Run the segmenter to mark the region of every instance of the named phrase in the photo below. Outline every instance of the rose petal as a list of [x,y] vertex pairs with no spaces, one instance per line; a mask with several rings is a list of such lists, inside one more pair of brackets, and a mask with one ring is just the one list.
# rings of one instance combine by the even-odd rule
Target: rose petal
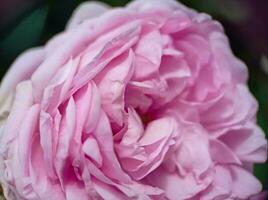
[[244,169],[240,167],[236,166],[231,166],[230,169],[231,169],[232,181],[232,196],[233,198],[248,199],[251,195],[259,193],[262,189],[261,183],[250,173]]
[[68,23],[67,24],[67,29],[72,29],[76,27],[85,20],[90,19],[96,18],[97,17],[108,11],[110,8],[108,5],[100,2],[85,2],[81,4],[80,4],[78,8],[74,11]]

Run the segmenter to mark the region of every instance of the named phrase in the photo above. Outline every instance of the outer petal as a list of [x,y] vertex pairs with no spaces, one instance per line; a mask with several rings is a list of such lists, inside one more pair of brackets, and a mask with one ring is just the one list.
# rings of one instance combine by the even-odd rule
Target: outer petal
[[0,103],[2,103],[2,98],[4,98],[7,94],[11,92],[16,88],[17,84],[21,82],[30,78],[33,73],[42,62],[44,58],[45,54],[44,49],[42,48],[36,48],[27,51],[20,55],[15,61],[12,65],[7,73],[4,77],[1,83],[0,92]]
[[[0,127],[3,125],[6,120],[10,112],[12,106],[14,95],[15,94],[11,93],[3,99],[2,100],[0,108]],[[1,136],[1,132],[0,130],[0,134]]]
[[200,200],[206,200],[225,199],[229,199],[227,198],[231,195],[232,187],[232,181],[230,171],[224,167],[220,166],[216,166],[215,169],[215,173],[212,184],[203,192],[201,194]]
[[[12,144],[13,148],[12,154],[10,156],[5,162],[5,168],[1,169],[1,173],[4,173],[4,175],[7,180],[9,185],[16,186],[16,190],[21,198],[25,197],[30,200],[36,199],[37,197],[35,192],[33,189],[30,177],[29,176],[29,168],[31,152],[32,139],[35,134],[37,127],[38,118],[40,110],[38,104],[30,108],[26,115],[24,120],[23,120],[21,128],[19,132],[18,139]],[[4,183],[6,181],[2,180]]]
[[262,189],[262,185],[261,184],[251,173],[240,167],[235,166],[231,166],[230,169],[231,169],[232,181],[232,197],[235,198],[243,199],[247,199],[252,195],[259,193]]
[[182,127],[183,131],[182,141],[175,155],[176,157],[176,163],[179,170],[179,173],[184,176],[188,174],[188,173],[192,173],[194,177],[196,177],[197,180],[202,177],[202,175],[210,169],[212,165],[212,162],[209,150],[209,143],[208,138],[206,134],[202,128],[197,126],[192,126],[190,127]]
[[132,2],[128,5],[128,8],[142,12],[147,11],[153,11],[166,10],[171,11],[179,8],[180,6],[176,1],[172,0],[145,0],[147,1],[141,0],[136,0]]
[[210,153],[212,158],[214,162],[219,163],[226,163],[230,164],[231,163],[241,165],[241,162],[235,153],[233,153],[231,149],[226,145],[220,141],[216,140],[210,140]]
[[247,68],[243,62],[242,62],[232,54],[228,40],[225,35],[221,32],[213,32],[210,36],[209,40],[212,48],[212,50],[217,61],[222,68],[225,68],[232,72],[232,81],[240,83],[246,83],[246,82],[248,78],[248,73]]
[[3,132],[1,136],[1,148],[0,146],[1,151],[0,151],[2,154],[6,154],[8,150],[10,144],[16,139],[18,132],[17,132],[20,128],[23,120],[30,107],[31,107],[33,103],[32,86],[30,82],[26,81],[19,84],[16,90],[16,92],[14,100],[12,107],[11,112],[8,118]]
[[178,199],[182,200],[190,198],[194,196],[199,192],[205,189],[203,184],[197,184],[195,179],[191,176],[182,177],[177,174],[176,172],[172,173],[166,171],[162,168],[160,167],[148,175],[146,178],[151,185],[158,187],[164,190],[165,192],[166,197],[170,200],[178,200]]
[[106,4],[100,2],[90,1],[80,4],[79,6],[73,13],[68,23],[67,24],[67,29],[73,29],[85,20],[95,18],[101,15],[110,9],[110,8],[111,7]]
[[229,147],[242,161],[247,162],[264,162],[267,158],[267,142],[265,138],[265,136],[262,130],[258,127],[251,123],[247,125],[234,127],[218,138]]
[[[105,35],[105,33],[109,32],[123,24],[127,21],[132,21],[134,18],[134,14],[128,11],[124,10],[119,10],[116,12],[109,12],[105,14],[97,21],[91,21],[84,24],[80,26],[73,30],[73,28],[68,35],[64,40],[56,49],[51,56],[48,57],[40,66],[31,77],[35,91],[35,100],[40,101],[42,97],[42,92],[45,87],[53,77],[54,74],[71,58],[75,58],[85,50],[85,44],[88,46],[101,35]],[[124,38],[123,45],[129,40],[129,37],[134,37],[140,32],[136,24],[136,31],[132,30],[133,35],[128,31],[123,38],[122,35],[120,35],[123,40]],[[112,48],[116,44],[111,44],[111,41],[107,41],[103,44],[106,45],[106,50],[108,47]],[[117,38],[111,38],[111,40],[119,42]],[[134,41],[133,40],[129,42],[133,45]],[[95,69],[91,71],[97,72],[98,70]],[[85,73],[83,70],[80,75]],[[109,45],[105,44],[109,42]],[[88,74],[84,75],[88,77]],[[80,77],[77,79],[81,79],[81,75]],[[101,54],[99,51],[97,53]],[[98,61],[99,62],[98,58],[96,58]],[[103,49],[100,50],[104,51]],[[93,62],[93,60],[90,61]]]

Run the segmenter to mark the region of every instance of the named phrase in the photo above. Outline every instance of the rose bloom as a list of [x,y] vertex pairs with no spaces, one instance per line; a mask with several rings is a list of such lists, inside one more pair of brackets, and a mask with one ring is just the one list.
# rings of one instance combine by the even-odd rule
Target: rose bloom
[[200,200],[247,199],[262,191],[262,186],[252,173],[254,163],[264,162],[267,157],[267,142],[262,131],[256,124],[257,103],[250,93],[246,84],[248,75],[245,65],[233,55],[221,25],[206,14],[196,12],[172,0],[137,0],[122,8],[112,9],[105,5],[95,2],[89,2],[81,5],[74,13],[65,31],[51,39],[45,46],[27,51],[16,60],[2,81],[0,92],[1,100],[1,108],[0,177],[6,198],[10,200],[84,200],[92,199],[119,200]]

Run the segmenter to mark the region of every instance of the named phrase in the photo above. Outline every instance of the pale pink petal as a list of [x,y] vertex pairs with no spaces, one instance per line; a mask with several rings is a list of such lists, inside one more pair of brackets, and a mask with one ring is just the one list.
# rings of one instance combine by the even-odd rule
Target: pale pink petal
[[43,111],[41,111],[40,116],[40,123],[39,127],[40,133],[40,143],[42,148],[44,152],[44,159],[46,167],[44,168],[47,168],[49,176],[52,178],[56,178],[53,163],[53,121],[51,116],[47,113]]
[[215,175],[214,175],[212,184],[204,191],[202,192],[200,196],[200,200],[208,200],[223,199],[227,199],[230,197],[232,189],[232,180],[230,171],[224,167],[219,165],[218,164],[215,168]]
[[202,128],[197,126],[190,126],[188,127],[184,127],[182,131],[183,131],[182,135],[181,144],[175,154],[176,159],[176,163],[179,169],[179,173],[184,176],[185,175],[189,173],[192,173],[194,177],[196,177],[197,180],[206,172],[212,167],[212,162],[209,150],[209,143],[208,138],[206,134]]
[[[116,147],[118,154],[121,159],[122,167],[129,172],[133,178],[140,180],[159,166],[163,160],[165,156],[171,145],[175,143],[174,139],[177,134],[177,124],[174,119],[170,118],[163,118],[153,121],[148,124],[144,134],[142,132],[143,129],[137,123],[139,121],[132,121],[130,117],[128,129],[125,136],[122,138],[122,142],[118,145]],[[131,146],[130,139],[132,139],[132,144]],[[129,113],[131,118],[132,114],[133,113]],[[126,139],[129,139],[129,141],[125,142]],[[136,130],[136,135],[133,131]],[[137,125],[137,127],[134,126]]]
[[110,7],[106,4],[99,2],[95,1],[97,2],[91,1],[93,2],[85,2],[79,5],[79,6],[73,13],[67,25],[67,29],[71,29],[76,27],[81,23],[86,20],[91,19],[93,19],[99,16],[108,11]]
[[171,200],[186,199],[190,198],[194,196],[207,187],[207,184],[202,183],[198,184],[197,184],[195,179],[191,176],[182,177],[180,176],[176,173],[170,173],[161,168],[158,168],[158,169],[149,174],[146,178],[149,182],[152,185],[160,188],[164,190],[165,192],[166,197]]
[[211,156],[214,162],[216,163],[227,164],[236,164],[240,165],[242,164],[237,155],[233,152],[232,151],[226,144],[218,140],[210,140],[210,150]]
[[[57,151],[55,157],[54,166],[55,164],[55,169],[61,183],[64,183],[64,179],[69,177],[64,177],[64,175],[65,169],[69,167],[70,163],[68,163],[69,150],[72,138],[74,133],[76,121],[76,110],[75,103],[73,98],[71,98],[68,103],[65,113],[64,113],[59,132],[59,139],[57,147]],[[61,136],[64,134],[64,137]]]
[[64,200],[65,198],[61,186],[59,182],[54,182],[53,184],[49,178],[45,168],[42,166],[45,166],[45,162],[42,155],[43,151],[40,145],[39,136],[35,135],[32,140],[31,149],[31,154],[30,159],[31,157],[30,166],[30,175],[32,186],[34,190],[41,199],[55,199]]
[[134,0],[136,1],[132,1],[128,6],[128,8],[139,11],[139,12],[160,11],[168,11],[170,12],[174,10],[179,8],[180,6],[178,3],[173,0],[146,0],[145,2],[142,0]]
[[262,130],[258,127],[250,123],[249,125],[240,127],[240,126],[235,127],[231,129],[224,134],[218,139],[220,140],[226,144],[242,161],[247,162],[264,162],[267,158],[267,141],[265,140],[265,136]]
[[124,110],[125,105],[124,104],[124,97],[126,85],[132,77],[133,73],[133,63],[134,55],[132,51],[129,51],[115,59],[102,71],[100,77],[96,77],[97,81],[98,89],[99,87],[102,103],[103,108],[108,115],[110,119],[118,124],[118,125],[122,126],[125,111]]
[[85,132],[85,127],[90,126],[93,130],[96,127],[99,115],[100,105],[96,103],[94,98],[99,98],[98,95],[97,91],[96,86],[93,82],[90,82],[89,84],[83,87],[76,92],[73,97],[74,99],[76,110],[76,124],[75,129],[73,134],[73,138],[71,142],[71,146],[70,155],[73,157],[78,160],[81,155],[82,142],[81,141],[86,139],[91,132]]
[[129,145],[133,144],[138,141],[143,134],[144,130],[144,128],[141,120],[139,116],[135,110],[131,108],[129,108],[128,111],[128,119],[127,128],[127,132],[125,132],[122,138],[120,143],[124,145]]
[[97,142],[93,137],[89,137],[83,144],[83,152],[88,156],[94,160],[97,164],[101,166],[102,164],[102,159],[99,147]]
[[77,182],[73,182],[71,183],[66,185],[65,191],[66,199],[67,200],[78,200],[76,199],[83,200],[88,200],[88,197],[84,188],[84,185],[81,183]]
[[216,32],[212,32],[209,39],[211,47],[214,53],[214,55],[219,65],[223,68],[225,68],[231,71],[233,76],[232,78],[234,82],[244,83],[247,81],[248,77],[248,73],[247,68],[243,62],[237,58],[233,56],[232,52],[230,50],[230,46],[228,40],[225,35],[221,32],[215,31]]
[[95,181],[94,182],[94,186],[99,195],[103,199],[116,200],[121,199],[123,200],[128,198],[124,197],[124,195],[123,195],[115,188],[106,184],[104,184],[101,182],[97,180]]
[[127,200],[219,200],[266,198],[257,195],[261,190],[261,184],[253,175],[254,163],[265,162],[267,155],[267,141],[262,131],[256,124],[257,103],[246,84],[247,70],[243,63],[233,55],[222,25],[208,15],[191,9],[173,0],[135,0],[123,8],[110,9],[104,4],[90,1],[82,4],[75,11],[67,25],[67,29],[53,38],[43,47],[26,52],[16,60],[0,86],[0,180],[6,198],[12,200],[84,200],[88,199]]
[[139,141],[140,145],[142,146],[146,146],[157,142],[161,140],[166,137],[168,137],[173,134],[173,135],[177,134],[177,124],[174,119],[170,118],[161,118],[163,119],[158,119],[153,121],[147,125],[147,127],[143,136]]
[[[29,199],[33,199],[37,198],[37,195],[33,188],[31,181],[30,174],[30,170],[29,172],[30,167],[31,153],[31,149],[29,148],[32,144],[32,140],[38,127],[37,126],[40,109],[38,105],[36,105],[31,107],[27,113],[25,118],[23,121],[20,131],[19,139],[16,144],[13,144],[15,149],[13,151],[18,152],[11,157],[10,156],[10,161],[12,160],[13,177],[14,179],[12,182],[15,180],[15,184],[18,192],[21,197],[24,197]],[[20,169],[17,168],[19,167]]]
[[33,98],[32,87],[31,82],[27,81],[21,83],[17,86],[13,104],[11,110],[10,114],[8,118],[4,129],[2,134],[1,143],[0,150],[1,148],[1,153],[5,153],[7,151],[6,147],[11,143],[16,139],[17,135],[17,130],[20,130],[21,124],[29,108],[32,106],[33,102]]
[[[147,78],[157,74],[159,69],[161,60],[162,52],[162,39],[160,34],[156,27],[151,25],[148,25],[143,27],[138,43],[136,45],[134,50],[135,54],[135,66],[134,79],[137,80],[144,80],[144,78]],[[153,47],[154,51],[150,51]]]
[[126,88],[126,95],[125,102],[128,107],[132,107],[138,110],[142,113],[146,113],[149,109],[153,102],[151,98],[150,98],[146,95],[142,93],[139,89],[140,88],[135,88],[130,86]]
[[170,34],[181,31],[185,29],[190,27],[193,23],[192,21],[187,14],[183,12],[178,10],[179,11],[175,11],[173,15],[169,17],[165,23],[161,28],[160,30],[165,34]]
[[75,74],[77,65],[79,64],[79,59],[74,60],[70,59],[54,76],[50,82],[49,86],[47,86],[44,90],[42,101],[41,103],[44,110],[52,114],[55,110],[66,97],[65,97],[67,92],[70,88],[72,81],[73,78]]
[[88,115],[86,121],[85,121],[83,129],[85,133],[91,133],[96,127],[98,123],[100,117],[101,109],[100,95],[98,91],[97,87],[94,83],[90,83],[92,84],[90,88],[91,93],[89,107],[90,105],[90,107],[88,111]]
[[33,73],[39,66],[42,62],[44,60],[45,52],[43,48],[36,48],[27,51],[20,55],[14,62],[11,66],[9,70],[1,82],[0,93],[0,103],[1,101],[2,96],[3,97],[14,90],[19,83],[30,78]]
[[102,111],[101,110],[100,118],[97,126],[94,132],[94,136],[96,139],[98,143],[101,150],[103,162],[102,169],[105,174],[111,178],[113,178],[120,181],[124,183],[129,183],[130,179],[128,175],[123,171],[115,154],[114,149],[112,131],[106,114]]
[[232,197],[235,198],[244,199],[248,199],[250,196],[258,193],[261,192],[262,188],[261,184],[251,173],[240,167],[234,166],[232,166],[230,167],[232,179]]
[[[89,45],[93,41],[101,34],[103,34],[118,26],[127,20],[134,19],[133,15],[126,11],[118,12],[110,12],[100,18],[100,21],[96,22],[92,22],[88,24],[84,24],[83,26],[79,26],[77,29],[73,30],[65,40],[54,52],[54,53],[45,60],[34,73],[31,79],[33,83],[35,90],[35,99],[40,100],[42,96],[42,92],[44,88],[52,78],[55,73],[72,57],[75,57],[84,50],[84,43]],[[128,38],[134,35],[128,33]],[[94,27],[92,30],[92,25]]]

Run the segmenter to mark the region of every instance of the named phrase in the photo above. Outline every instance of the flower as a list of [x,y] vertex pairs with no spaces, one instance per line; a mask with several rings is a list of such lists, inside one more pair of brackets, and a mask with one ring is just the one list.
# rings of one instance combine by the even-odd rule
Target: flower
[[55,200],[118,199],[163,199],[178,200],[247,199],[261,191],[261,184],[252,173],[253,164],[266,161],[267,155],[267,142],[262,131],[256,124],[257,103],[246,86],[247,72],[245,65],[232,54],[222,26],[208,15],[194,11],[172,0],[137,0],[122,8],[112,9],[105,5],[95,2],[88,2],[80,6],[74,13],[65,31],[54,37],[43,47],[29,50],[17,59],[2,81],[0,90],[2,106],[0,110],[1,116],[0,164],[1,182],[7,199]]

